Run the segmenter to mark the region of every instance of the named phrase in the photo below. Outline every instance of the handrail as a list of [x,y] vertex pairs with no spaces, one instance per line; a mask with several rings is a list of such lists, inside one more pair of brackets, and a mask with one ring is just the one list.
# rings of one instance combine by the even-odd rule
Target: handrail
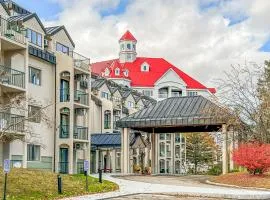
[[80,104],[87,105],[89,104],[89,97],[88,93],[85,92],[80,90],[76,90],[74,93],[74,101],[78,101]]
[[2,84],[6,84],[11,85],[22,88],[25,88],[25,73],[11,68],[9,67],[4,66],[0,65],[0,81]]
[[2,130],[9,131],[15,131],[24,132],[25,129],[24,120],[25,117],[20,115],[13,114],[4,112],[0,112],[0,131],[4,131]]
[[88,140],[88,127],[78,126],[74,126],[74,133],[73,135],[74,139],[87,140]]

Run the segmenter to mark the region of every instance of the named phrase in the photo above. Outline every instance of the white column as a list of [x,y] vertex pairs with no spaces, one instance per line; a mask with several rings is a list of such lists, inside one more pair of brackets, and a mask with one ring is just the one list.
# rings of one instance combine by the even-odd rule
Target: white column
[[224,123],[222,126],[223,145],[222,146],[222,174],[224,174],[228,173],[228,165],[227,150],[227,142],[228,138],[227,127]]
[[115,166],[116,162],[116,150],[114,149],[112,149],[111,156],[111,166],[112,172],[116,172],[116,164]]
[[96,162],[95,165],[95,169],[96,173],[98,173],[99,167],[99,150],[96,150],[96,154],[95,158]]
[[148,158],[149,160],[148,155],[148,150],[147,146],[144,150],[145,153],[144,162],[145,167],[148,167]]
[[153,131],[153,132],[151,136],[151,154],[152,152],[151,161],[151,168],[152,174],[156,174],[157,172],[156,158],[157,154],[156,147],[156,136],[154,132],[154,128]]
[[230,141],[230,148],[229,146],[230,157],[229,166],[230,170],[234,170],[233,154],[233,151],[235,147],[234,132],[232,129],[229,133]]
[[125,174],[128,173],[129,173],[129,131],[131,131],[127,128],[122,128],[121,133],[121,172]]

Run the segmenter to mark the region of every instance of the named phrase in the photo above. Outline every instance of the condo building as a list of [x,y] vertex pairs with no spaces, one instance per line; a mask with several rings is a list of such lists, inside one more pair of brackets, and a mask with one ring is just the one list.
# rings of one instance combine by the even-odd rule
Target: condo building
[[[0,72],[0,104],[1,108],[0,117],[0,129],[3,136],[0,145],[0,152],[1,162],[5,159],[10,159],[13,167],[19,167],[40,169],[64,173],[77,173],[83,170],[83,161],[90,159],[90,110],[91,89],[90,82],[91,76],[90,59],[75,52],[75,44],[64,26],[45,27],[39,18],[37,14],[31,12],[18,5],[12,1],[2,0],[0,3],[0,53],[1,61]],[[19,137],[14,139],[15,136]]]

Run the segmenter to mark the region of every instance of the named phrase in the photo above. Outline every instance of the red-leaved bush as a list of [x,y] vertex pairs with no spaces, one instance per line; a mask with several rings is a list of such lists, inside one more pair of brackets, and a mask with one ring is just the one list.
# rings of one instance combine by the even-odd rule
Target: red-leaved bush
[[238,149],[234,150],[233,155],[233,161],[240,166],[246,167],[249,172],[250,173],[255,175],[256,173],[261,174],[262,174],[267,171],[270,167],[270,144],[249,143],[245,143],[247,144],[241,144]]

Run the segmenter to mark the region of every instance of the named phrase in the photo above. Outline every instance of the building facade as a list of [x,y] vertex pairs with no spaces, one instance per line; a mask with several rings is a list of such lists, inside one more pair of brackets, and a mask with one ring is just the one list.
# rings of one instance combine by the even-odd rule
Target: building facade
[[[215,88],[208,88],[163,58],[138,57],[136,52],[137,41],[130,31],[127,31],[119,40],[119,57],[115,59],[98,62],[91,65],[92,69],[92,72],[109,80],[111,80],[126,87],[137,91],[145,96],[147,96],[159,101],[172,97],[191,96],[196,96],[201,95],[205,97],[211,97],[215,92]],[[163,133],[156,137],[154,143],[157,144],[154,151],[158,152],[157,156],[158,162],[158,167],[155,173],[181,174],[187,172],[186,161],[186,143],[184,135],[181,133]],[[149,141],[152,141],[150,137]]]
[[0,129],[1,135],[5,137],[0,144],[0,148],[1,166],[4,159],[11,159],[12,166],[19,167],[41,169],[58,172],[67,173],[76,173],[82,170],[83,160],[90,160],[90,101],[91,93],[90,80],[91,72],[89,68],[90,59],[80,55],[74,51],[75,45],[72,39],[64,26],[48,27],[44,27],[37,14],[31,12],[18,5],[12,1],[1,1],[0,8],[1,21],[0,26],[0,50],[1,54],[0,81],[0,102],[1,106],[0,119]]

